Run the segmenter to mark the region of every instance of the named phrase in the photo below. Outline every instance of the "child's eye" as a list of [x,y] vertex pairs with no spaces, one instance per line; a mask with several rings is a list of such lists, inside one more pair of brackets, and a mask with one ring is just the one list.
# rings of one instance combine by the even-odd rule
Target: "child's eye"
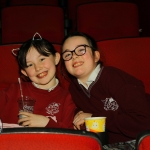
[[44,58],[39,59],[42,61],[46,59]]
[[78,49],[78,51],[77,52],[81,54],[85,53],[85,49],[83,47],[82,49]]
[[66,53],[64,57],[66,58],[71,57],[71,53]]
[[31,64],[27,64],[27,68],[28,67],[34,66]]

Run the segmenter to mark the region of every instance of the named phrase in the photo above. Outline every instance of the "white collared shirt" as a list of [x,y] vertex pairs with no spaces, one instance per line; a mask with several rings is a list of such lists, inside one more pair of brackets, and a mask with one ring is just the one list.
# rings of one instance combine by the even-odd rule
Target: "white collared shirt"
[[[43,89],[44,90],[48,90],[48,92],[53,91],[51,90],[56,89],[54,88],[58,85],[59,81],[56,77],[56,84],[52,87],[47,89]],[[38,84],[37,84],[33,82],[31,83],[37,88],[41,89]]]
[[88,90],[89,87],[92,82],[95,81],[98,74],[101,68],[100,69],[100,64],[97,65],[97,66],[90,75],[86,83],[88,85],[83,84],[83,82],[78,79],[77,80],[79,84],[81,84]]

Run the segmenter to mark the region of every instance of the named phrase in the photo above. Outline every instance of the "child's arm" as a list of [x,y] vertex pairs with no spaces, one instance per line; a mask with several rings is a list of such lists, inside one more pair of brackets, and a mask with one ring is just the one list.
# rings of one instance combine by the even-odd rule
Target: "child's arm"
[[28,117],[25,117],[18,120],[18,124],[23,125],[21,126],[38,127],[46,127],[63,128],[72,128],[73,130],[73,124],[74,112],[75,108],[76,108],[74,103],[73,102],[71,97],[69,93],[65,100],[64,102],[63,100],[63,111],[58,114],[61,116],[60,119],[56,118],[58,120],[56,121],[55,122],[53,118],[52,120],[52,118],[41,115],[34,114],[26,112],[20,112],[19,115],[24,115]]
[[92,116],[92,114],[90,113],[85,113],[82,111],[80,111],[75,115],[73,123],[75,126],[75,130],[76,128],[77,127],[80,131],[81,127],[79,126],[82,126],[84,123],[85,122],[84,119]]
[[68,128],[73,129],[73,120],[75,112],[76,107],[73,101],[72,102],[72,98],[70,94],[67,94],[67,97],[66,95],[64,99],[63,95],[61,98],[63,99],[63,104],[62,102],[63,108],[63,110],[59,112],[59,119],[55,118],[57,119],[57,122],[56,122],[52,119],[50,117],[50,120],[47,125],[46,127],[62,128]]

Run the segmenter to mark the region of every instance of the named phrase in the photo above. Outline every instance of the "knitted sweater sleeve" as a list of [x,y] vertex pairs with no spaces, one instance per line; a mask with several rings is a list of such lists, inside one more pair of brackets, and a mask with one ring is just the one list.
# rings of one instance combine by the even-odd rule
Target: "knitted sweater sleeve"
[[3,110],[4,109],[6,104],[7,104],[7,96],[5,92],[3,91],[5,90],[1,90],[0,93],[0,117],[1,119],[1,114]]

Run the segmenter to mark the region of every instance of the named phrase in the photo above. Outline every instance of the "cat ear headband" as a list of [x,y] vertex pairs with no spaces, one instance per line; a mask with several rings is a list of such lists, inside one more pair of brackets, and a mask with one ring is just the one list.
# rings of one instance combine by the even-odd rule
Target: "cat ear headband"
[[42,37],[41,36],[37,31],[33,36],[32,40],[35,40],[36,37],[36,40],[42,40]]
[[[37,31],[33,36],[32,40],[42,40],[42,37],[41,36]],[[12,49],[12,54],[15,56],[17,56],[17,54],[20,49],[21,48],[15,48],[17,49]]]

